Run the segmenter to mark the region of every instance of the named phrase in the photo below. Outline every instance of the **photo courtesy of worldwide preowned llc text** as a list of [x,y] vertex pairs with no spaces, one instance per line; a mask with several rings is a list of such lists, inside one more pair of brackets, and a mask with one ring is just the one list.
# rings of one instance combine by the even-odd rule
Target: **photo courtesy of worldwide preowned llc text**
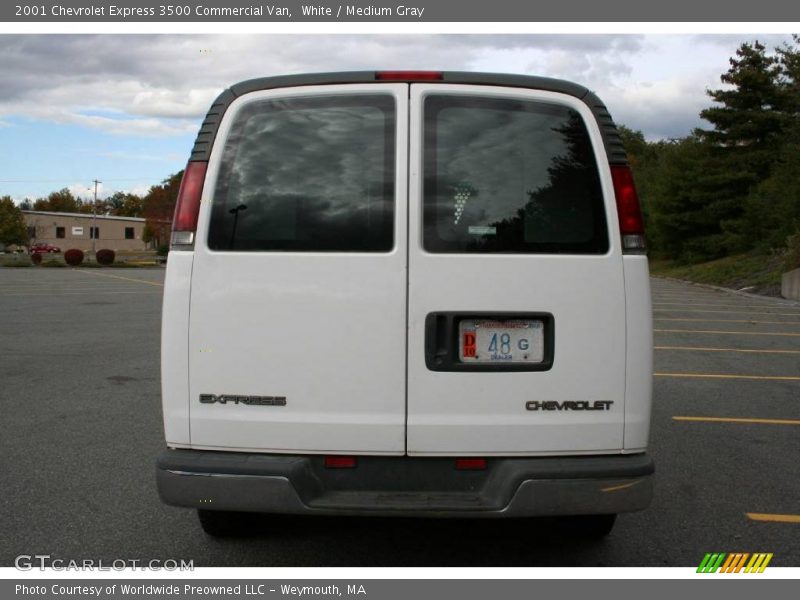
[[626,0],[527,4],[457,0],[315,2],[62,0],[0,6],[0,488],[0,596],[18,598],[430,598],[536,595],[676,595],[698,589],[728,595],[785,594],[800,575],[800,146],[800,10],[779,1],[649,5]]

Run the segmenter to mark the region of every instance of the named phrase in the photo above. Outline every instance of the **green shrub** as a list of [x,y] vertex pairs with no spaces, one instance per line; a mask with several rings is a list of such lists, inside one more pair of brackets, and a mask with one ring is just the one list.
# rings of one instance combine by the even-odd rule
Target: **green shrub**
[[0,266],[5,267],[18,268],[22,267],[27,268],[32,266],[32,263],[25,260],[13,260],[9,261],[3,260],[0,264]]
[[30,258],[34,265],[40,265],[42,262],[42,258],[41,254],[37,252],[38,253],[33,253]]

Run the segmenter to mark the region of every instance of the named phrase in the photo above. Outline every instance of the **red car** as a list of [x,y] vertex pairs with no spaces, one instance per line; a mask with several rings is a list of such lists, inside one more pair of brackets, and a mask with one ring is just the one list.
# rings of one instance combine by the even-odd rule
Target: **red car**
[[60,253],[61,249],[51,244],[42,242],[33,244],[30,248],[30,254],[43,253]]

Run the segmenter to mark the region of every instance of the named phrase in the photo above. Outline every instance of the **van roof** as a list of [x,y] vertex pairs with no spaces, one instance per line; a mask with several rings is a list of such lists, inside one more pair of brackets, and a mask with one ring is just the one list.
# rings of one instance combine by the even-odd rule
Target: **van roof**
[[[569,81],[544,77],[508,74],[450,71],[443,71],[436,83],[451,84],[485,85],[526,88],[567,94],[583,101],[592,112],[599,125],[609,163],[616,165],[627,165],[628,161],[616,125],[602,101],[592,92],[583,86]],[[220,122],[231,102],[242,95],[257,91],[287,87],[357,83],[386,83],[376,77],[381,71],[349,71],[275,76],[247,80],[233,85],[222,92],[213,103],[201,126],[191,153],[190,162],[208,161]],[[420,79],[392,79],[393,82],[414,82]]]

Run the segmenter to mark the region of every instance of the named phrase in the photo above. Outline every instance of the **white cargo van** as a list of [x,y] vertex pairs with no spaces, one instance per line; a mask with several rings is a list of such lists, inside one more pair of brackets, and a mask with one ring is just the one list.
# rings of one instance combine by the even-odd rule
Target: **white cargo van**
[[218,96],[204,121],[185,171],[175,215],[164,293],[162,336],[162,394],[167,448],[157,460],[158,488],[164,503],[198,509],[205,530],[220,535],[243,513],[481,517],[575,516],[590,535],[608,533],[617,513],[643,509],[651,502],[653,462],[646,452],[651,405],[652,329],[648,270],[641,214],[624,150],[611,116],[596,95],[574,83],[537,77],[455,72],[353,72],[263,78],[236,84]]

